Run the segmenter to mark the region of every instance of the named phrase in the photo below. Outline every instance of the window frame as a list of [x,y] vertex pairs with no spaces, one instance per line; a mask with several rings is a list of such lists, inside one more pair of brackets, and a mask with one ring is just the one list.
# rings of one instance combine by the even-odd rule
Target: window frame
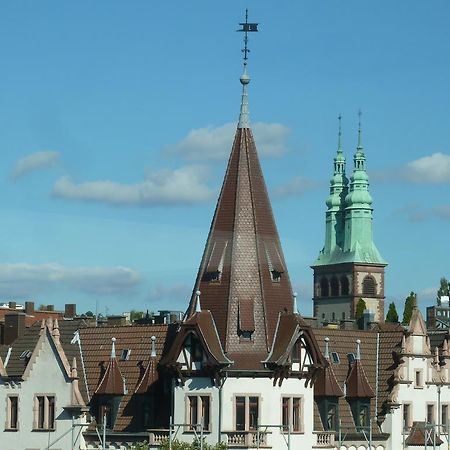
[[[8,394],[6,398],[7,406],[5,426],[5,431],[19,431],[19,394]],[[15,426],[13,426],[12,419],[15,414]],[[14,399],[14,415],[13,412],[13,403],[10,399]]]
[[[292,394],[281,394],[281,423],[283,432],[287,432],[290,425],[291,427],[291,434],[299,434],[304,433],[304,398],[302,395]],[[298,402],[298,407],[295,413],[294,402]],[[287,423],[285,423],[285,416],[287,419]],[[294,426],[297,421],[298,426]],[[287,417],[285,412],[287,408]]]
[[[257,393],[237,393],[233,395],[233,425],[234,431],[246,431],[244,432],[252,431],[256,431],[259,420],[261,416],[261,412],[262,400],[261,395]],[[237,398],[244,398],[244,429],[237,429]],[[256,397],[257,401],[256,427],[254,428],[251,427],[250,412],[250,399]]]
[[[186,423],[184,431],[186,433],[192,433],[200,431],[195,429],[195,425],[203,424],[203,433],[211,433],[212,431],[211,411],[212,405],[212,394],[205,392],[203,393],[186,393],[185,400],[185,423]],[[195,410],[196,424],[192,424],[192,400],[195,400]],[[204,410],[203,408],[205,399],[207,402],[207,409],[208,413],[207,414],[208,421],[205,425],[204,420]]]
[[407,430],[407,429],[411,428],[412,422],[412,418],[411,414],[412,410],[412,404],[409,402],[404,402],[402,405],[402,424],[403,430]]
[[[427,424],[436,424],[436,404],[433,402],[427,402],[426,405],[426,416],[425,414]],[[430,409],[431,407],[431,420],[429,420],[429,415]]]
[[55,394],[44,393],[37,393],[34,397],[33,420],[33,431],[47,431],[52,432],[56,431],[56,415],[57,411],[56,402],[57,398]]
[[[417,389],[422,389],[424,388],[423,369],[415,369],[414,372],[414,388]],[[419,375],[419,379],[418,377]]]

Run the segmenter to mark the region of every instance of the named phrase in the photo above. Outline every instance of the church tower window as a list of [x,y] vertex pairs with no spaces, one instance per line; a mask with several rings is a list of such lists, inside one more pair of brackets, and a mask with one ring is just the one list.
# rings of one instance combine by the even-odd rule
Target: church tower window
[[368,275],[364,278],[363,283],[362,289],[363,291],[363,295],[373,296],[377,294],[376,282],[372,275]]
[[321,292],[321,296],[324,297],[329,297],[329,285],[328,281],[326,277],[323,277],[320,282]]

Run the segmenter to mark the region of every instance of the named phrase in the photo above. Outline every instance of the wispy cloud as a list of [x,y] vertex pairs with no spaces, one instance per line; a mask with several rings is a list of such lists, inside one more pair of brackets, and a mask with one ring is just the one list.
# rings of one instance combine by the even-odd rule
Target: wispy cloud
[[41,292],[53,288],[64,286],[86,293],[99,295],[132,292],[142,281],[141,274],[129,268],[123,267],[68,267],[55,263],[35,265],[27,263],[10,264],[0,264],[0,294],[4,296],[21,298],[32,297]]
[[316,184],[315,182],[309,179],[305,178],[301,176],[297,176],[283,184],[278,186],[273,189],[273,195],[276,197],[283,197],[296,196],[301,195],[307,191],[313,188]]
[[177,308],[181,310],[185,310],[189,302],[192,291],[192,285],[182,284],[166,285],[161,283],[157,283],[152,287],[147,296],[147,300],[152,304],[162,305],[163,304],[170,304],[172,309]]
[[405,175],[408,180],[417,183],[430,183],[435,184],[446,183],[450,183],[450,156],[439,152],[428,156],[426,156],[410,162],[406,164]]
[[[165,148],[166,153],[176,154],[188,160],[218,160],[227,158],[230,152],[233,138],[236,130],[236,123],[227,123],[220,126],[212,126],[201,128],[193,129],[179,142]],[[281,124],[275,123],[268,123],[256,122],[252,127],[259,154],[263,156],[279,156],[283,154],[287,151],[287,139],[290,133],[289,128]]]
[[60,152],[54,151],[40,151],[29,155],[17,161],[11,175],[14,180],[28,173],[33,171],[45,169],[56,166],[58,164],[60,157]]
[[124,184],[108,180],[100,180],[77,183],[68,176],[60,178],[55,184],[52,191],[53,196],[65,199],[103,203],[111,205],[134,205],[147,206],[189,204],[204,202],[212,198],[213,193],[206,183],[208,176],[208,169],[202,166],[187,166],[174,170],[162,170],[148,173],[143,181],[133,184]]
[[434,219],[438,219],[446,221],[450,219],[450,204],[444,204],[436,205],[432,207],[426,208],[416,204],[410,204],[396,211],[396,214],[405,217],[408,221],[413,222],[421,222],[427,220]]

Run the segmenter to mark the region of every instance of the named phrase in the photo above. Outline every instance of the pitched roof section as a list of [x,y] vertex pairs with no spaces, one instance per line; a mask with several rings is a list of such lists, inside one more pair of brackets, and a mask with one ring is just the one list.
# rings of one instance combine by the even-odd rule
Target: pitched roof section
[[[257,153],[251,128],[238,128],[235,137],[223,185],[218,201],[188,311],[186,317],[190,317],[195,313],[196,291],[200,289],[202,309],[211,311],[224,351],[231,353],[267,353],[271,347],[276,327],[279,312],[284,310],[292,312],[292,291],[281,246]],[[248,342],[241,341],[239,334],[244,331],[252,331],[251,349]],[[275,279],[270,271],[277,271]],[[240,330],[241,326],[248,330]]]
[[352,365],[348,376],[346,382],[346,398],[371,398],[375,397],[375,393],[370,385],[362,365],[361,360],[356,359]]
[[427,336],[427,331],[425,323],[423,319],[423,317],[419,309],[415,306],[412,313],[411,319],[409,325],[409,331],[411,335],[418,336]]
[[111,357],[102,378],[99,383],[94,393],[94,394],[107,395],[125,395],[126,393],[125,381],[123,377],[117,362],[115,354],[115,338],[112,338],[112,348]]

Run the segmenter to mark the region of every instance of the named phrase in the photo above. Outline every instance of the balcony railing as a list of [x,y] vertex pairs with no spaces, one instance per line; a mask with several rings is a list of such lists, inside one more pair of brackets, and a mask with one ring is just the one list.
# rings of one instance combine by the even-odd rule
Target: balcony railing
[[[222,433],[226,436],[226,441],[228,448],[258,448],[258,435],[257,431],[253,430],[251,431],[226,431]],[[267,435],[270,433],[261,431],[259,433],[259,448],[267,448]]]
[[169,439],[169,430],[167,429],[153,429],[149,430],[149,445],[161,445],[164,441]]
[[315,431],[314,434],[316,434],[316,442],[314,446],[312,447],[317,448],[334,448],[335,440],[335,436],[334,432],[326,431]]

